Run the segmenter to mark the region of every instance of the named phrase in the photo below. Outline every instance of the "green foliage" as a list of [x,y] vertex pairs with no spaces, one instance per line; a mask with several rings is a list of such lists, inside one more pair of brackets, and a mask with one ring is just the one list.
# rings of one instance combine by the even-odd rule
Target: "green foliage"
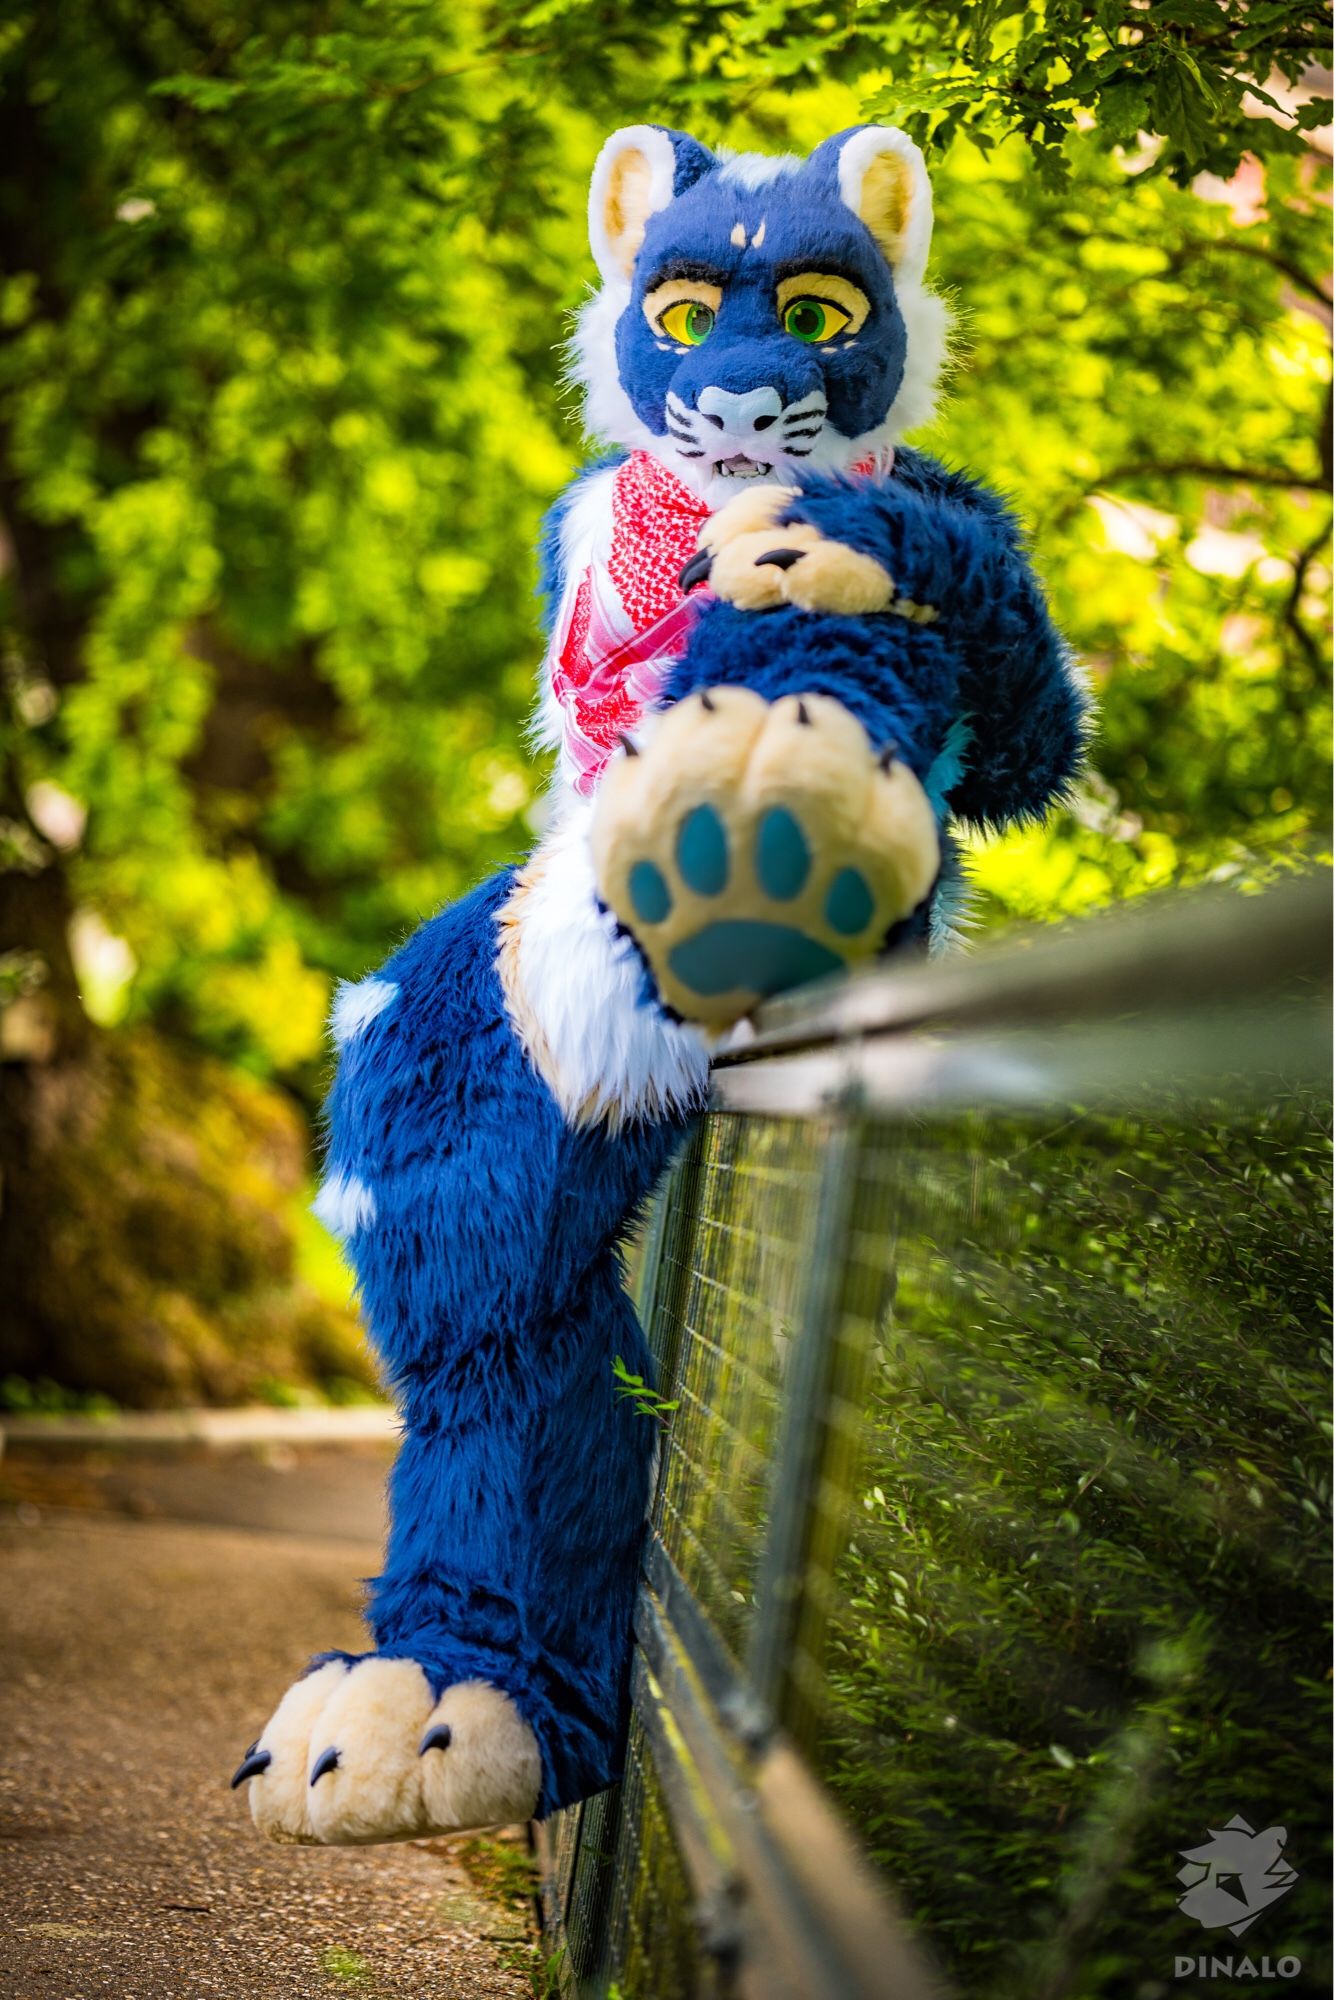
[[860,1515],[844,1562],[820,1749],[828,1776],[965,1992],[979,1996],[1118,1996],[1170,1973],[1174,1955],[1212,1944],[1175,1910],[1181,1853],[1239,1810],[1257,1825],[1284,1824],[1300,1886],[1258,1926],[1254,1950],[1300,1955],[1315,1992],[1327,1935],[1327,1644],[1323,1617],[1329,1561],[1328,1128],[1321,1107],[1291,1103],[1254,1117],[1219,1107],[1199,1118],[1072,1117],[1053,1129],[989,1119],[879,1133],[867,1179],[891,1211],[875,1250],[895,1288],[870,1405]]
[[[861,9],[539,0],[539,4],[277,0],[260,14],[231,0],[184,0],[168,9],[74,0],[60,7],[11,6],[0,42],[4,127],[0,203],[0,468],[15,563],[0,591],[6,638],[3,743],[37,823],[6,806],[2,836],[23,869],[68,873],[80,916],[76,968],[101,1020],[149,1021],[316,1096],[329,980],[363,971],[419,918],[525,844],[537,780],[520,733],[540,647],[530,597],[536,523],[582,449],[559,390],[555,348],[590,273],[581,220],[586,173],[603,128],[645,116],[691,121],[709,141],[803,146],[862,115],[904,115],[928,144],[937,185],[939,278],[956,296],[966,371],[928,442],[1010,488],[1028,518],[1062,618],[1097,680],[1104,714],[1090,789],[1051,833],[1000,844],[980,869],[989,915],[1049,915],[1222,868],[1253,872],[1327,821],[1328,676],[1319,634],[1328,603],[1323,163],[1308,134],[1321,113],[1300,79],[1326,28],[1315,6],[1179,0]],[[33,940],[0,937],[28,965]]]
[[637,1414],[663,1421],[680,1406],[677,1400],[664,1400],[648,1385],[643,1376],[629,1370],[622,1357],[618,1355],[613,1358],[612,1368],[615,1379],[615,1394],[618,1400],[631,1402]]
[[492,1900],[511,1910],[530,1911],[539,1888],[539,1873],[536,1863],[525,1842],[477,1835],[462,1842],[457,1849],[457,1857],[472,1879]]
[[321,1955],[321,1969],[327,1978],[341,1988],[362,1989],[369,1985],[373,1976],[370,1962],[361,1954],[349,1948],[338,1946],[328,1946]]
[[15,1239],[39,1252],[7,1263],[0,1309],[0,1403],[16,1408],[98,1411],[109,1397],[128,1407],[261,1400],[282,1404],[369,1395],[375,1379],[353,1314],[320,1298],[299,1278],[287,1215],[306,1194],[304,1121],[279,1093],[141,1029],[118,1033],[96,1049],[75,1075],[42,1072],[36,1089],[44,1142],[6,1190],[6,1217]]
[[560,2000],[566,1990],[567,1968],[567,1953],[564,1945],[553,1953],[545,1954],[536,1946],[503,1942],[497,1949],[497,1958],[502,1968],[524,1979],[530,2000]]
[[119,1407],[113,1399],[98,1392],[80,1392],[69,1389],[45,1376],[29,1381],[17,1375],[6,1375],[0,1382],[0,1410],[16,1415],[58,1417],[72,1415],[109,1419],[117,1415]]
[[513,1839],[480,1836],[463,1841],[454,1852],[479,1891],[514,1919],[522,1934],[511,1937],[498,1935],[493,1920],[490,1932],[500,1966],[524,1980],[526,1992],[535,2000],[557,2000],[563,1990],[562,1977],[566,1955],[564,1945],[551,1954],[544,1951],[540,1943],[526,1933],[532,1930],[540,1884],[538,1866],[526,1843]]
[[1248,122],[1260,104],[1277,113],[1280,134],[1273,147],[1301,151],[1303,133],[1330,118],[1327,99],[1291,108],[1276,91],[1322,61],[1329,26],[1320,6],[1297,0],[1247,8],[1221,7],[1213,0],[1160,0],[1148,7],[1133,0],[1050,0],[1037,8],[1024,0],[982,0],[942,33],[939,9],[911,10],[914,63],[869,102],[875,116],[905,110],[914,136],[943,145],[958,131],[988,152],[996,135],[1017,134],[1028,142],[1043,179],[1058,184],[1069,176],[1066,142],[1073,130],[1090,123],[1102,145],[1133,144],[1141,132],[1152,132],[1163,141],[1157,165],[1184,186],[1200,169],[1230,176],[1253,142]]

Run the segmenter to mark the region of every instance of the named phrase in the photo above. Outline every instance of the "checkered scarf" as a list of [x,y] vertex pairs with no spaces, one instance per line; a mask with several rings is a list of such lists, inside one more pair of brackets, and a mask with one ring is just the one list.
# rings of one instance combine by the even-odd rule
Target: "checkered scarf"
[[[680,572],[697,552],[699,529],[712,510],[647,451],[637,450],[615,472],[612,485],[612,534],[605,560],[595,560],[564,598],[544,667],[563,716],[561,761],[563,774],[581,796],[590,796],[621,736],[634,730],[661,693],[673,665],[681,658],[695,614],[711,593],[699,587],[686,596],[679,585]],[[884,454],[853,469],[863,473],[887,468]]]

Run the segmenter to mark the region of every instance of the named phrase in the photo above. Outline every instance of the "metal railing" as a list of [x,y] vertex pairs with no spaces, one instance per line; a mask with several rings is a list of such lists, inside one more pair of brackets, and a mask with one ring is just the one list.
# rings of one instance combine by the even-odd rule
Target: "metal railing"
[[[1236,1811],[1281,1820],[1308,1841],[1321,1821],[1300,1690],[1324,1592],[1311,1522],[1324,1512],[1313,1318],[1323,1289],[1328,1073],[1328,879],[1305,876],[1252,898],[1210,890],[901,972],[883,971],[769,1006],[757,1036],[716,1063],[712,1110],[654,1205],[639,1260],[639,1301],[668,1404],[638,1611],[628,1772],[621,1787],[553,1820],[543,1831],[545,1923],[564,1989],[587,2000],[689,2000],[697,1993],[788,2000],[922,2000],[933,1994],[1112,1997],[1172,1977],[1175,1958],[1212,1942],[1179,1911],[1173,1859]],[[1318,1955],[1319,1913],[1296,1898],[1270,1929]],[[1228,1635],[1262,1606],[1266,1625],[1242,1671],[1229,1664]]]

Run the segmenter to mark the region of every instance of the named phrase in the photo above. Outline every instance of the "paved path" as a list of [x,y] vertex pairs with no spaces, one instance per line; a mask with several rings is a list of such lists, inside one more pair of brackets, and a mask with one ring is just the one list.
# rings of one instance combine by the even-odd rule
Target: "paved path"
[[[360,1643],[355,1580],[375,1569],[378,1461],[270,1465],[243,1454],[167,1466],[43,1465],[13,1453],[0,1470],[0,1635],[0,1996],[8,2000],[294,2000],[343,1993],[367,2000],[508,2000],[531,1990],[520,1970],[527,1928],[521,1911],[488,1902],[472,1884],[448,1841],[340,1851],[282,1849],[260,1839],[226,1779],[281,1689],[313,1649]],[[305,1524],[312,1493],[322,1494],[334,1536],[280,1532],[293,1513]]]

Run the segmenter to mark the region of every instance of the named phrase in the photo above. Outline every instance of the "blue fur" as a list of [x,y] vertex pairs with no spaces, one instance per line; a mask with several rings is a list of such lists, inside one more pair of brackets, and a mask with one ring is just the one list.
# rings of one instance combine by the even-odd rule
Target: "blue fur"
[[534,1730],[542,1752],[541,1815],[613,1781],[624,1714],[629,1623],[655,1424],[615,1394],[614,1355],[647,1379],[652,1365],[623,1283],[618,1239],[668,1161],[684,1124],[632,1122],[618,1134],[571,1130],[511,1030],[496,970],[496,914],[514,884],[507,870],[420,928],[384,969],[400,997],[345,1048],[328,1106],[330,1170],[354,1173],[374,1193],[376,1217],[349,1240],[367,1328],[401,1404],[405,1438],[389,1484],[392,1522],[383,1572],[371,1587],[367,1614],[379,1652],[420,1661],[434,1687],[480,1677],[507,1690]]
[[[901,596],[937,609],[936,622],[922,626],[890,613],[869,617],[814,616],[790,607],[756,615],[717,601],[704,609],[664,693],[670,703],[708,685],[733,682],[752,687],[768,699],[805,692],[833,694],[858,716],[877,746],[892,742],[925,786],[936,783],[941,813],[998,828],[1038,817],[1065,792],[1079,765],[1087,719],[1087,699],[1071,675],[1068,650],[1053,626],[1015,521],[995,495],[905,449],[887,480],[809,476],[781,522],[801,521],[881,562]],[[945,759],[959,766],[950,778]]]
[[[349,1240],[367,1326],[401,1405],[405,1439],[389,1485],[392,1520],[383,1571],[370,1587],[368,1615],[378,1651],[420,1661],[434,1687],[481,1677],[508,1691],[534,1731],[542,1757],[542,1816],[617,1777],[626,1711],[630,1622],[655,1425],[614,1393],[613,1357],[649,1379],[649,1355],[624,1287],[619,1242],[685,1133],[686,1117],[573,1130],[525,1054],[507,1017],[497,970],[497,914],[514,884],[505,871],[421,927],[382,970],[400,992],[344,1049],[328,1107],[328,1170],[362,1182],[376,1209]],[[932,789],[945,853],[939,897],[896,927],[887,944],[919,940],[948,922],[959,874],[948,817],[1002,825],[1038,815],[1069,784],[1079,757],[1085,709],[1012,517],[994,495],[914,453],[902,450],[889,481],[811,477],[789,513],[881,561],[903,595],[938,607],[936,623],[707,607],[668,683],[668,703],[713,683],[742,684],[767,697],[818,691],[840,699]],[[773,382],[788,400],[820,385],[838,429],[856,436],[881,421],[902,381],[906,338],[890,272],[864,226],[836,197],[837,140],[752,195],[695,141],[675,133],[675,199],[650,221],[616,337],[625,386],[643,422],[661,438],[667,385],[691,402],[705,384],[743,390]],[[772,292],[788,264],[846,271],[874,303],[865,336],[850,353],[817,354],[778,328]],[[662,354],[639,305],[660,270],[682,258],[715,264],[729,279],[715,331],[699,349]],[[547,515],[540,578],[550,621],[564,584],[559,535],[579,480]],[[779,826],[766,867],[794,881],[799,860]],[[738,221],[750,237],[763,219],[765,244],[742,254],[729,240]],[[657,1005],[646,968],[644,1004]]]
[[675,157],[673,181],[673,197],[678,198],[717,165],[716,158],[708,149],[690,135],[681,133],[670,128],[658,127],[672,143]]
[[947,809],[946,802],[962,779],[965,758],[973,736],[972,723],[962,716],[949,726],[942,746],[925,777],[924,788],[936,813],[941,816]]

